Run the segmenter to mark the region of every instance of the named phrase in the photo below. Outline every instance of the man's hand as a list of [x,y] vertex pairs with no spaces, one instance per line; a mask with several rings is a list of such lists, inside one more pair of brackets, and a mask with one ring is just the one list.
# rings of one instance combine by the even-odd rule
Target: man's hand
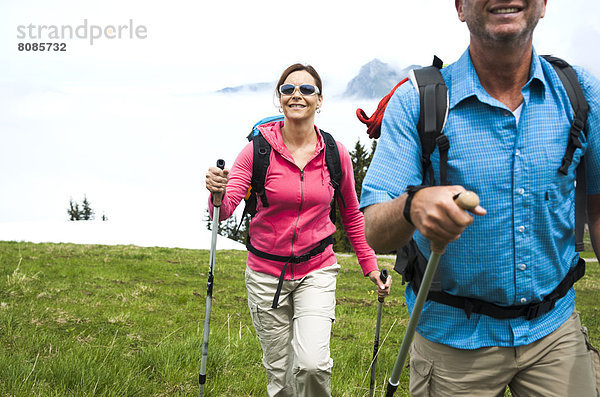
[[[473,216],[458,206],[454,198],[460,193],[465,191],[464,187],[456,185],[454,186],[437,186],[425,188],[418,191],[413,198],[410,212],[412,221],[415,226],[425,237],[431,241],[435,241],[443,244],[447,244],[458,239],[467,226],[473,222]],[[473,209],[472,213],[479,216],[486,215],[486,210],[479,205]]]

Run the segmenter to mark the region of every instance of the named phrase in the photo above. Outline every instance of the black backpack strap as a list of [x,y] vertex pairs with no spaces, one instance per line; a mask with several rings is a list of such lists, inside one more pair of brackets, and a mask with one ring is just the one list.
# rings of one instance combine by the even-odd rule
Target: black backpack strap
[[[543,300],[525,305],[501,306],[479,299],[460,296],[450,294],[441,290],[441,284],[432,287],[428,294],[427,299],[463,310],[469,319],[472,313],[483,314],[498,319],[507,319],[521,317],[525,317],[526,320],[531,320],[541,316],[547,313],[554,308],[557,301],[566,295],[576,281],[583,277],[585,273],[585,260],[580,258],[576,266],[570,269],[568,273],[552,292],[545,296]],[[416,247],[416,256],[417,265],[412,270],[407,281],[410,281],[413,292],[417,295],[422,282],[427,260]],[[439,280],[439,275],[435,275],[434,280]],[[396,263],[395,270],[401,272]]]
[[[256,196],[260,197],[263,207],[269,207],[265,190],[266,173],[270,163],[270,158],[271,146],[261,134],[259,134],[252,139],[254,151],[253,156],[253,166],[251,184],[252,191]],[[254,213],[256,210],[254,207]]]
[[[434,173],[430,158],[431,154],[438,145],[440,157],[440,182],[443,186],[448,184],[447,175],[447,168],[449,145],[449,141],[443,130],[448,112],[448,90],[440,71],[443,65],[442,61],[435,55],[432,66],[411,71],[411,79],[419,94],[420,102],[420,112],[417,127],[422,149],[421,161],[423,173],[423,180],[422,184],[431,186],[435,185]],[[402,282],[411,281],[414,276],[424,272],[427,262],[420,253],[415,243],[412,239],[411,242],[397,250],[395,270],[402,274]],[[441,290],[440,274],[438,268],[431,286],[431,290]]]
[[[433,65],[428,67],[414,70],[412,72],[415,84],[418,89],[420,100],[420,111],[417,129],[419,133],[422,149],[423,184],[428,185],[434,185],[434,173],[431,165],[430,156],[438,145],[440,156],[440,181],[441,185],[447,185],[447,167],[449,144],[448,138],[443,133],[443,129],[446,119],[448,111],[448,92],[446,84],[441,75],[440,70],[443,65],[442,61],[438,57],[434,57]],[[427,178],[428,173],[430,177],[429,184]]]
[[569,166],[572,162],[575,150],[582,147],[580,140],[580,134],[585,128],[589,106],[585,97],[583,90],[580,85],[575,71],[567,62],[559,58],[547,55],[542,57],[552,64],[562,83],[566,91],[572,106],[574,112],[574,116],[570,130],[566,153],[563,158],[561,166],[558,171],[567,176]]
[[[582,88],[578,80],[575,70],[565,61],[559,58],[548,55],[542,57],[552,64],[566,91],[573,109],[574,115],[570,130],[566,151],[558,171],[564,175],[568,175],[568,170],[572,162],[574,153],[577,148],[581,148],[580,133],[586,133],[585,129],[589,110],[589,106],[586,99]],[[575,225],[576,251],[583,251],[584,247],[583,240],[584,228],[587,218],[587,198],[585,168],[585,159],[582,157],[577,169],[577,181],[575,195]]]
[[277,288],[272,303],[272,308],[277,309],[280,295],[288,264],[294,264],[306,262],[315,256],[322,253],[330,245],[335,244],[335,239],[332,235],[328,236],[319,242],[319,244],[315,247],[301,255],[281,256],[258,250],[251,243],[250,235],[247,236],[246,245],[247,249],[255,255],[261,258],[275,261],[284,262],[280,275]]
[[254,247],[251,242],[250,236],[247,237],[246,242],[246,248],[255,255],[261,258],[273,261],[296,264],[305,262],[309,260],[313,257],[324,252],[327,247],[336,242],[332,234],[320,241],[318,245],[301,255],[284,256],[272,254],[272,253],[261,251]]
[[325,142],[325,161],[330,174],[330,182],[334,189],[334,197],[331,208],[330,215],[331,220],[335,225],[336,211],[336,199],[340,200],[343,207],[345,208],[346,206],[340,187],[342,176],[341,163],[339,151],[335,140],[332,135],[322,130],[319,130]]
[[265,190],[266,173],[270,163],[270,158],[271,146],[262,135],[255,127],[247,137],[253,144],[253,154],[252,177],[249,191],[245,199],[245,205],[239,223],[234,232],[238,232],[248,213],[253,218],[257,211],[257,196],[260,197],[264,208],[269,206]]

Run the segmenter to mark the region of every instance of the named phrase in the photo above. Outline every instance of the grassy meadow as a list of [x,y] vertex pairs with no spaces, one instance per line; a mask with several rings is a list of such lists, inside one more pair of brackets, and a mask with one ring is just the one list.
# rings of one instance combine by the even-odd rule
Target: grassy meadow
[[[116,246],[0,242],[0,396],[197,396],[209,252],[202,250]],[[206,388],[206,396],[265,396],[266,375],[261,363],[261,350],[248,312],[244,282],[245,251],[217,251]],[[334,396],[367,396],[368,392],[377,302],[371,283],[363,277],[354,256],[340,256],[341,271],[338,279],[336,321],[332,330],[331,353],[334,360],[332,387]],[[381,329],[376,396],[382,396],[399,349],[408,318],[399,276],[393,272],[395,280],[391,296],[386,299]],[[590,330],[593,344],[600,345],[600,316],[598,304],[600,275],[597,261],[589,264],[586,277],[576,285],[582,321]],[[408,376],[405,370],[396,396],[408,396]],[[394,259],[380,258],[380,265],[392,268]]]

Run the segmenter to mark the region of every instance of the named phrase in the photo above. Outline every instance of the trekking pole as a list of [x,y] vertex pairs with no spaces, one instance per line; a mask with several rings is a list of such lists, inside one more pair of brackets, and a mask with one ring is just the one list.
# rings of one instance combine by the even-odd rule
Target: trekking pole
[[[375,383],[376,367],[378,354],[379,342],[380,327],[381,323],[382,311],[384,299],[383,297],[378,297],[378,307],[376,325],[374,344],[373,360],[372,362],[370,384],[370,389],[369,396],[372,397],[374,396]],[[389,274],[387,269],[383,269],[380,274],[380,280],[385,284],[387,280]]]
[[[212,296],[216,247],[217,235],[219,223],[220,209],[222,198],[222,194],[213,194],[212,200],[214,205],[213,214],[212,235],[210,256],[207,288],[206,303],[204,322],[202,348],[201,363],[199,377],[199,397],[204,397],[204,387],[206,380],[206,369],[208,349],[209,331],[212,302]],[[224,160],[218,159],[216,165],[219,168],[224,170],[225,164]]]
[[[437,269],[441,256],[445,251],[446,246],[435,241],[431,241],[431,254],[415,302],[398,356],[388,383],[386,393],[386,397],[392,397],[398,387],[400,375],[407,357],[409,349],[413,339],[419,319],[422,310],[432,282],[433,277]],[[479,205],[479,197],[473,192],[466,191],[459,194],[454,198],[457,204],[462,208],[466,210],[472,210]]]

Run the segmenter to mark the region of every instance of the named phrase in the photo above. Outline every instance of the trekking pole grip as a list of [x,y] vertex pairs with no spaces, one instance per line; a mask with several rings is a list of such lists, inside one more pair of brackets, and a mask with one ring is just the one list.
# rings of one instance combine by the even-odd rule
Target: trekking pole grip
[[[220,206],[222,201],[223,195],[222,193],[212,194],[212,201],[214,206]],[[222,170],[224,169],[225,165],[225,161],[222,159],[218,159],[216,163],[216,166]]]
[[[479,198],[477,194],[471,191],[465,191],[455,195],[454,199],[457,205],[463,209],[471,211],[478,206],[480,202]],[[441,255],[445,252],[446,244],[441,243],[436,241],[431,241],[431,250],[435,253]]]
[[[389,275],[389,273],[387,269],[382,269],[382,270],[380,273],[380,280],[385,284]],[[378,298],[378,301],[382,303],[384,302],[384,298]]]

